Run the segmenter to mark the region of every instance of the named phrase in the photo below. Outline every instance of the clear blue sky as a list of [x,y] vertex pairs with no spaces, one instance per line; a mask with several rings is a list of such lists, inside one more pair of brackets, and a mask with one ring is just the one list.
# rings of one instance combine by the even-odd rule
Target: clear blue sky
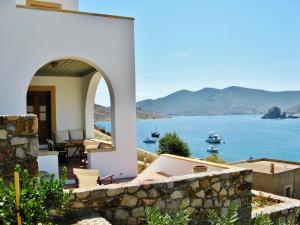
[[[161,97],[181,89],[196,90],[206,87],[224,88],[232,85],[277,91],[284,90],[300,90],[300,0],[175,0],[80,0],[80,10],[87,11],[135,17],[136,70],[137,100]],[[104,84],[101,84],[96,99],[97,103],[107,104],[108,92],[101,90]]]

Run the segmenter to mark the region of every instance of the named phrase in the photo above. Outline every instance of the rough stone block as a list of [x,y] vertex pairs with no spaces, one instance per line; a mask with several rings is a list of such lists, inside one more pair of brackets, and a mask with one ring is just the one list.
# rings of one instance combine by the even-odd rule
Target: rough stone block
[[28,139],[24,137],[15,137],[11,139],[10,142],[12,146],[21,145],[28,144]]
[[184,197],[184,192],[182,191],[174,191],[171,195],[171,199],[180,199]]
[[200,187],[199,182],[197,179],[195,182],[194,180],[191,184],[192,189],[196,190],[197,189]]
[[156,201],[155,199],[144,199],[142,200],[143,202],[146,206],[150,206],[154,204]]
[[14,156],[14,148],[7,143],[9,142],[0,142],[0,161],[4,161],[13,160]]
[[210,183],[208,179],[204,179],[206,180],[201,180],[199,183],[201,187],[201,188],[205,189],[209,187]]
[[203,203],[202,199],[196,199],[192,200],[191,206],[197,208],[198,208],[202,207]]
[[17,120],[16,127],[16,133],[17,135],[28,136],[36,135],[38,132],[38,121],[37,117],[32,115],[32,116],[25,117],[21,117]]
[[30,151],[29,149],[29,154],[34,157],[38,157],[39,149],[39,142],[37,136],[36,138],[32,138],[30,141],[30,147],[29,145]]
[[18,146],[17,148],[16,146],[16,157],[22,159],[23,159],[27,156],[26,155],[22,147]]
[[146,198],[147,197],[147,193],[145,191],[141,190],[137,192],[137,197],[140,198]]
[[168,182],[167,185],[168,190],[169,189],[174,188],[174,182]]
[[205,192],[206,191],[202,190],[198,192],[197,191],[196,196],[200,198],[204,198],[205,196]]
[[127,221],[129,217],[129,212],[127,210],[121,209],[117,209],[115,213],[115,215],[114,215],[116,220]]
[[206,199],[204,203],[203,207],[207,209],[209,208],[213,208],[213,200],[211,199]]
[[212,187],[216,192],[219,192],[221,187],[221,183],[219,182],[215,183],[212,185]]
[[80,192],[76,193],[76,197],[80,199],[82,199],[87,198],[90,194],[90,192],[88,191],[82,191],[84,192]]
[[152,189],[148,191],[148,197],[151,198],[157,198],[158,196],[158,192],[154,189]]
[[166,207],[166,203],[165,200],[159,199],[158,199],[155,204],[154,206],[160,208],[160,209],[164,209]]
[[138,207],[140,208],[133,209],[132,212],[132,216],[136,218],[143,217],[144,217],[145,213],[145,211],[144,207]]
[[122,194],[123,192],[124,194],[124,188],[118,188],[114,189],[108,189],[106,193],[107,195],[107,196],[111,197]]
[[138,224],[138,222],[136,218],[130,217],[128,220],[127,224],[130,225],[134,225]]
[[127,192],[131,194],[137,192],[140,188],[140,186],[131,186],[133,187],[128,187],[127,190]]
[[0,129],[0,140],[7,140],[8,134],[8,132],[7,131],[2,129],[1,131]]
[[179,208],[180,204],[179,201],[173,200],[168,200],[166,205],[166,209],[170,210],[174,210]]
[[121,201],[121,205],[124,206],[131,207],[135,207],[137,204],[138,198],[134,196],[128,195],[124,195]]
[[105,190],[94,190],[96,191],[92,191],[91,194],[91,198],[93,199],[104,198],[105,196]]
[[76,209],[85,208],[85,204],[84,204],[81,202],[72,202],[71,207],[71,208]]

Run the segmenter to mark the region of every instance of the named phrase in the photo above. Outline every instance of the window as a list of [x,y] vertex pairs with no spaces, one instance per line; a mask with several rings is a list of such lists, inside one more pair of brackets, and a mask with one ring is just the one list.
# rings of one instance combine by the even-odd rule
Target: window
[[284,196],[288,197],[292,197],[292,185],[288,185],[284,186]]
[[36,7],[48,9],[53,9],[60,10],[62,9],[62,5],[58,3],[53,3],[40,1],[34,0],[26,0],[26,5],[34,7]]

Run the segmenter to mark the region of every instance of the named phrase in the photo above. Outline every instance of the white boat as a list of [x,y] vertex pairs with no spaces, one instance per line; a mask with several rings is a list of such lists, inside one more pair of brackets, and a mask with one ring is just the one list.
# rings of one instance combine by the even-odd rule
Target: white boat
[[214,147],[216,146],[212,145],[209,145],[209,149],[208,147],[207,152],[214,153],[218,153],[219,150]]
[[222,136],[221,138],[218,134],[214,133],[210,133],[208,139],[205,141],[211,144],[219,144],[221,142],[222,138]]

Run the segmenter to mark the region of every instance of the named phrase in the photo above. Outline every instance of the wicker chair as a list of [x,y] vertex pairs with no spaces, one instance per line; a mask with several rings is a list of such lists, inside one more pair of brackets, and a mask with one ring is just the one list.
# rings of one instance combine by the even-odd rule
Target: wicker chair
[[103,185],[112,184],[113,182],[113,175],[109,175],[102,178],[100,178],[100,173],[98,170],[82,169],[77,168],[73,168],[73,173],[75,178],[76,184],[76,188],[82,188],[91,187],[99,185]]

